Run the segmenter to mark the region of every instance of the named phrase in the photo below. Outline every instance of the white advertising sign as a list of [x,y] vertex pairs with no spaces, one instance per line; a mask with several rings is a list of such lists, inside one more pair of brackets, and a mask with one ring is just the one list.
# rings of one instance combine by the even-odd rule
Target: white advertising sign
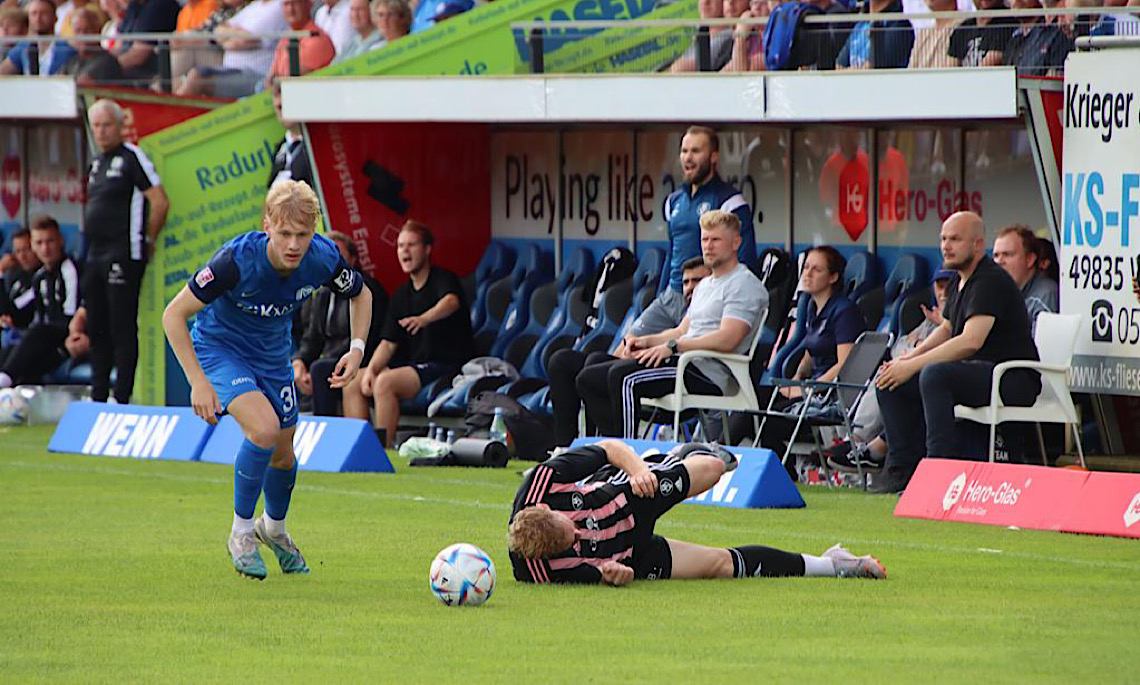
[[1117,394],[1140,395],[1140,305],[1132,287],[1138,271],[1137,256],[1140,252],[1140,72],[1134,68],[1140,58],[1140,50],[1125,49],[1071,54],[1066,63],[1064,88],[1063,193],[1060,255],[1062,313],[1082,315],[1084,324],[1077,345],[1070,376],[1072,390]]

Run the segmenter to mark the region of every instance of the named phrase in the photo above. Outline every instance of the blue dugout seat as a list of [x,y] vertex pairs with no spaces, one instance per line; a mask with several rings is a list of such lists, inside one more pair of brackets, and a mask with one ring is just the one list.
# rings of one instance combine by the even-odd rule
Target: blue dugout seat
[[859,298],[875,287],[880,285],[879,267],[877,258],[869,252],[857,252],[848,260],[843,276],[844,292],[852,302],[857,302]]
[[488,246],[475,270],[471,276],[473,280],[472,292],[474,296],[470,297],[472,330],[477,332],[482,326],[487,316],[486,305],[487,292],[493,283],[501,279],[510,273],[515,263],[515,254],[513,250],[499,243],[491,242]]
[[924,259],[914,254],[905,254],[900,257],[883,288],[884,298],[884,311],[876,329],[881,332],[890,332],[896,340],[900,333],[903,304],[907,297],[926,286],[930,278],[928,264]]
[[516,290],[525,279],[528,273],[540,271],[544,260],[541,249],[536,245],[529,245],[521,250],[511,272],[507,275],[495,281],[486,289],[485,302],[485,314],[481,326],[473,329],[477,353],[486,356],[495,342],[507,313],[513,301]]

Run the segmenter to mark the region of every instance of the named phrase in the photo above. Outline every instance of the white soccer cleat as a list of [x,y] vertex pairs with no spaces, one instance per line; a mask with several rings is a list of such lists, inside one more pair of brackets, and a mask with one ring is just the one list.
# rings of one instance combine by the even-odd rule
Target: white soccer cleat
[[839,543],[824,552],[821,556],[832,560],[836,570],[836,576],[843,578],[859,578],[882,579],[887,578],[887,573],[885,568],[879,560],[872,556],[856,556],[846,549]]

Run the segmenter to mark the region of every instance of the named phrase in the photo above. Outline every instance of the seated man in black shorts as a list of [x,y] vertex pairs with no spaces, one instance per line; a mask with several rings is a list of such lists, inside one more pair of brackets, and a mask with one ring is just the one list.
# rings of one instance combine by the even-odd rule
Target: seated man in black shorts
[[407,221],[397,236],[397,253],[401,269],[409,275],[409,281],[398,288],[392,296],[380,343],[362,371],[359,389],[366,403],[369,397],[375,400],[374,426],[384,430],[386,447],[392,447],[398,425],[400,400],[414,397],[422,387],[444,376],[453,377],[476,352],[467,306],[460,281],[453,272],[431,264],[433,237],[427,227],[415,221]]
[[763,546],[712,548],[654,535],[655,521],[682,500],[706,491],[736,464],[736,458],[721,447],[693,442],[646,462],[622,441],[611,440],[570,449],[528,471],[515,497],[509,527],[509,553],[516,581],[546,583],[605,583],[620,587],[635,579],[727,578],[803,576],[886,578],[884,566],[871,556],[856,557],[838,544],[819,556],[791,553]]

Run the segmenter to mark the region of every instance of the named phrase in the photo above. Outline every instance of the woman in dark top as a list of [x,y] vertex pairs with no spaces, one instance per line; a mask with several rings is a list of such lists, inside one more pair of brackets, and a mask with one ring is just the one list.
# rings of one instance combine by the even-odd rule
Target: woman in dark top
[[[801,273],[800,290],[811,298],[804,323],[806,334],[804,345],[805,353],[792,379],[798,380],[811,379],[823,381],[835,380],[841,367],[854,346],[854,342],[866,328],[862,315],[854,303],[842,293],[842,276],[847,262],[835,248],[828,246],[816,246],[807,252]],[[796,422],[771,416],[764,424],[759,445],[773,450],[782,455]],[[754,435],[752,417],[747,415],[738,415],[730,419],[730,439],[735,441],[745,434]],[[801,396],[800,387],[783,387],[778,391],[783,397],[777,399],[774,408],[786,407],[792,400]],[[768,395],[761,394],[760,400],[762,408],[766,405]]]
[[[804,324],[806,328],[805,354],[793,378],[798,380],[809,379],[824,381],[834,380],[858,337],[866,328],[862,315],[854,303],[841,292],[841,278],[847,262],[834,247],[820,246],[808,250],[801,276],[801,290],[811,298]],[[785,388],[780,391],[787,397],[799,396],[799,388]]]

